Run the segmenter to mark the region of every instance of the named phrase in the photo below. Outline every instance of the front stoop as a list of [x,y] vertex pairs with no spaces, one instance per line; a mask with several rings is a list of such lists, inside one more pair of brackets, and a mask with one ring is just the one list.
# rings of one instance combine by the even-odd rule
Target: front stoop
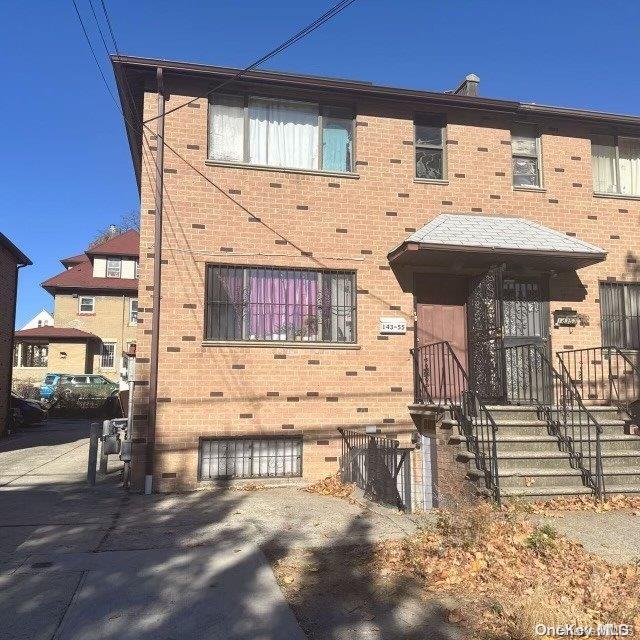
[[[580,470],[572,468],[568,454],[560,450],[557,438],[549,433],[546,421],[540,419],[534,406],[521,406],[497,405],[488,407],[498,428],[496,444],[500,490],[502,498],[514,498],[540,500],[564,496],[589,495],[592,490],[584,484]],[[605,489],[608,494],[640,494],[640,438],[631,431],[614,406],[588,407],[602,427],[601,441]],[[440,420],[440,428],[449,431],[449,444],[463,443],[465,439],[456,422],[447,417]],[[477,481],[481,494],[484,481],[483,474],[476,468],[473,454],[459,457],[460,461],[468,465],[468,477]],[[592,450],[595,457],[595,439],[592,439]]]

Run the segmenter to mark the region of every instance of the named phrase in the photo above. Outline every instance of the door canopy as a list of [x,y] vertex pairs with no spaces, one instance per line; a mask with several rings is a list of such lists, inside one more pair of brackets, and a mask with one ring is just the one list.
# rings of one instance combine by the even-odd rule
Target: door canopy
[[544,271],[571,271],[603,261],[607,255],[604,249],[526,219],[501,216],[481,216],[470,214],[441,214],[413,233],[400,245],[388,254],[389,262],[393,265],[403,265],[445,267],[453,265],[470,268],[487,268],[490,264],[501,263],[528,267]]

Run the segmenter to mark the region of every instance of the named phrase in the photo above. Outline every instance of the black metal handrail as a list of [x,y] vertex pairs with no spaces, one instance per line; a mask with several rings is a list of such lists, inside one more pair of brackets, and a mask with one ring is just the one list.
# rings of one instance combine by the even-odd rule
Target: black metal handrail
[[493,499],[499,504],[500,500],[497,448],[496,440],[498,428],[491,414],[474,389],[464,368],[447,340],[411,349],[414,365],[414,397],[416,404],[429,404],[441,407],[448,406],[452,416],[457,421],[466,440],[468,450],[473,453],[477,468],[483,472],[485,484]]
[[580,469],[584,484],[592,489],[597,499],[605,499],[606,495],[605,490],[602,463],[601,435],[604,430],[590,410],[585,406],[578,390],[572,382],[567,369],[560,359],[560,371],[556,370],[547,356],[538,346],[531,344],[508,347],[501,347],[505,365],[505,392],[508,400],[535,405],[539,413],[545,418],[550,433],[558,438],[561,450],[568,454],[572,467]]
[[620,411],[630,413],[630,405],[640,397],[640,365],[638,361],[640,355],[636,350],[634,353],[636,361],[618,347],[606,346],[581,349],[558,351],[556,355],[564,367],[572,383],[578,390],[582,398],[588,400],[596,402],[611,403]]

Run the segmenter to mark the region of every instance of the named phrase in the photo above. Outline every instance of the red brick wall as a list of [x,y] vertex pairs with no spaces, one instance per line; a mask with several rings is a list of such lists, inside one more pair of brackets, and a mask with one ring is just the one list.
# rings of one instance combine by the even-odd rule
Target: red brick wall
[[[220,192],[167,150],[165,154],[165,206],[162,248],[163,265],[156,454],[156,489],[192,488],[196,482],[198,440],[200,436],[254,434],[304,434],[304,478],[311,481],[336,469],[341,445],[335,428],[377,425],[400,433],[414,428],[406,407],[412,399],[412,367],[409,354],[414,335],[378,336],[379,316],[403,316],[413,325],[412,293],[402,291],[385,257],[412,232],[442,212],[472,212],[523,216],[600,246],[610,252],[607,262],[577,272],[587,292],[585,301],[566,303],[581,287],[564,275],[552,280],[552,309],[568,305],[589,316],[589,326],[567,329],[552,329],[552,347],[599,345],[598,280],[609,276],[629,280],[636,278],[635,261],[639,237],[639,201],[631,199],[594,197],[592,188],[589,128],[541,121],[543,189],[532,193],[512,189],[509,119],[448,113],[448,183],[423,184],[413,180],[413,109],[370,102],[356,104],[356,178],[206,165],[207,103],[203,99],[166,117],[166,140],[220,188]],[[203,346],[204,269],[207,262],[357,270],[358,293],[358,345],[353,349],[300,346]],[[153,160],[146,151],[147,163],[142,167],[140,302],[137,378],[144,384],[148,379],[152,295],[153,211]],[[146,425],[146,385],[136,393],[136,477],[140,477]],[[145,94],[145,118],[156,116],[156,94]],[[191,97],[185,90],[182,95],[171,95],[167,108],[171,109]]]
[[0,436],[4,435],[7,423],[8,413],[8,408],[7,404],[9,384],[12,365],[13,325],[16,300],[16,264],[15,257],[4,247],[0,245]]

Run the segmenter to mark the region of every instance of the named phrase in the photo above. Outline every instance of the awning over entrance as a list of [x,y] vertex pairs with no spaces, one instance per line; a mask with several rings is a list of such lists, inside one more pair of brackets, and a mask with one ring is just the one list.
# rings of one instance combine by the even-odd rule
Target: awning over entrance
[[607,255],[604,249],[526,219],[500,216],[481,216],[470,214],[441,214],[413,233],[400,245],[388,254],[389,262],[393,265],[472,268],[482,268],[498,262],[547,271],[570,271],[603,261]]

